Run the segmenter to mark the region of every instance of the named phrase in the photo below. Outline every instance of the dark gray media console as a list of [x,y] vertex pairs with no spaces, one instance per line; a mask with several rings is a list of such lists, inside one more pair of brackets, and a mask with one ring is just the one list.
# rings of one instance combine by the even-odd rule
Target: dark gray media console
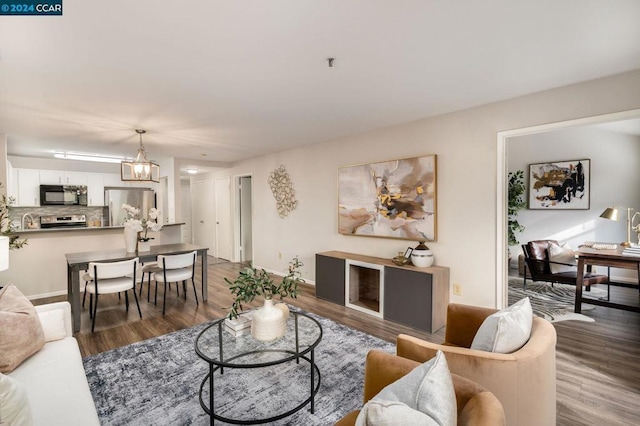
[[382,318],[410,326],[433,334],[445,325],[447,305],[449,304],[449,268],[440,266],[421,268],[413,266],[397,266],[389,259],[380,258],[338,251],[330,251],[316,254],[316,296],[329,301],[363,311]]

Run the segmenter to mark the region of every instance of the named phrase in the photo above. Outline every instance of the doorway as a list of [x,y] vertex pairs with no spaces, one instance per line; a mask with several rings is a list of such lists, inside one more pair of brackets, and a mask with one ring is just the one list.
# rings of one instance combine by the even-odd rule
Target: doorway
[[240,262],[252,262],[252,180],[251,176],[241,176],[237,178],[237,224],[236,238],[239,243],[237,247],[236,254]]
[[508,191],[507,187],[508,165],[508,143],[510,138],[563,129],[576,126],[589,125],[640,118],[640,110],[632,110],[623,112],[585,118],[524,128],[501,132],[497,133],[497,186],[496,190],[497,200],[496,229],[502,231],[496,233],[496,308],[501,309],[508,305],[508,266],[507,255],[508,251],[507,238],[507,213]]
[[231,261],[232,257],[233,235],[231,221],[231,204],[230,181],[229,177],[219,178],[215,180],[215,203],[216,221],[215,226],[216,248],[216,257],[226,260]]
[[181,189],[180,193],[181,201],[181,214],[182,220],[185,224],[182,229],[182,236],[181,241],[184,243],[193,243],[193,236],[192,215],[191,196],[190,191],[191,185],[188,180],[181,180]]
[[214,198],[214,184],[213,180],[206,180],[204,181],[193,181],[191,187],[192,213],[192,218],[193,240],[194,244],[210,248],[214,247],[214,221],[212,215],[215,207]]

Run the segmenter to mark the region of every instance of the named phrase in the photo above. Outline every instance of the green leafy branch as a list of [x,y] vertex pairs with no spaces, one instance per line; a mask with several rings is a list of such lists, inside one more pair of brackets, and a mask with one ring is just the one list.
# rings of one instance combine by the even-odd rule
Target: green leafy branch
[[6,195],[5,193],[0,198],[0,233],[5,236],[9,237],[9,248],[12,250],[16,250],[21,248],[27,244],[27,239],[22,239],[17,235],[11,235],[19,229],[12,222],[9,215],[9,211],[15,202],[14,198]]
[[513,246],[518,244],[518,240],[515,234],[523,232],[526,229],[518,222],[517,218],[518,212],[526,207],[526,202],[523,197],[526,191],[526,187],[524,181],[524,173],[521,169],[517,171],[508,173],[508,207],[507,211],[508,219],[508,245]]
[[252,302],[256,296],[263,296],[266,300],[278,296],[281,301],[286,297],[296,298],[299,293],[298,285],[304,281],[299,270],[303,265],[297,256],[290,261],[288,268],[288,272],[279,282],[275,282],[269,273],[263,269],[259,270],[253,267],[247,267],[240,271],[238,276],[233,282],[225,277],[225,281],[230,285],[230,291],[236,297],[230,309],[229,318],[237,318],[239,312],[243,310],[242,304]]

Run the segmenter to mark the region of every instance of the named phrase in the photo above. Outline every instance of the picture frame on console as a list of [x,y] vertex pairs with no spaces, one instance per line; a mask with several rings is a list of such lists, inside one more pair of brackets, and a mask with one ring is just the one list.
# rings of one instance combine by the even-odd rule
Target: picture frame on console
[[338,170],[338,220],[339,234],[348,235],[404,239],[420,241],[437,241],[437,156],[432,154],[423,156],[341,167]]
[[529,164],[529,185],[528,208],[532,210],[538,209],[545,210],[588,210],[590,206],[590,160],[586,159]]

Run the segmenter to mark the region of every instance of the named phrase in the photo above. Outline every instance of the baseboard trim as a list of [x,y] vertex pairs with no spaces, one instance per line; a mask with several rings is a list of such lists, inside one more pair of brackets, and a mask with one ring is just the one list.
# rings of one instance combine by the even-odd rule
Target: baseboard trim
[[28,299],[31,300],[41,299],[46,298],[67,295],[67,291],[60,291],[56,292],[46,293],[41,294],[28,296]]

